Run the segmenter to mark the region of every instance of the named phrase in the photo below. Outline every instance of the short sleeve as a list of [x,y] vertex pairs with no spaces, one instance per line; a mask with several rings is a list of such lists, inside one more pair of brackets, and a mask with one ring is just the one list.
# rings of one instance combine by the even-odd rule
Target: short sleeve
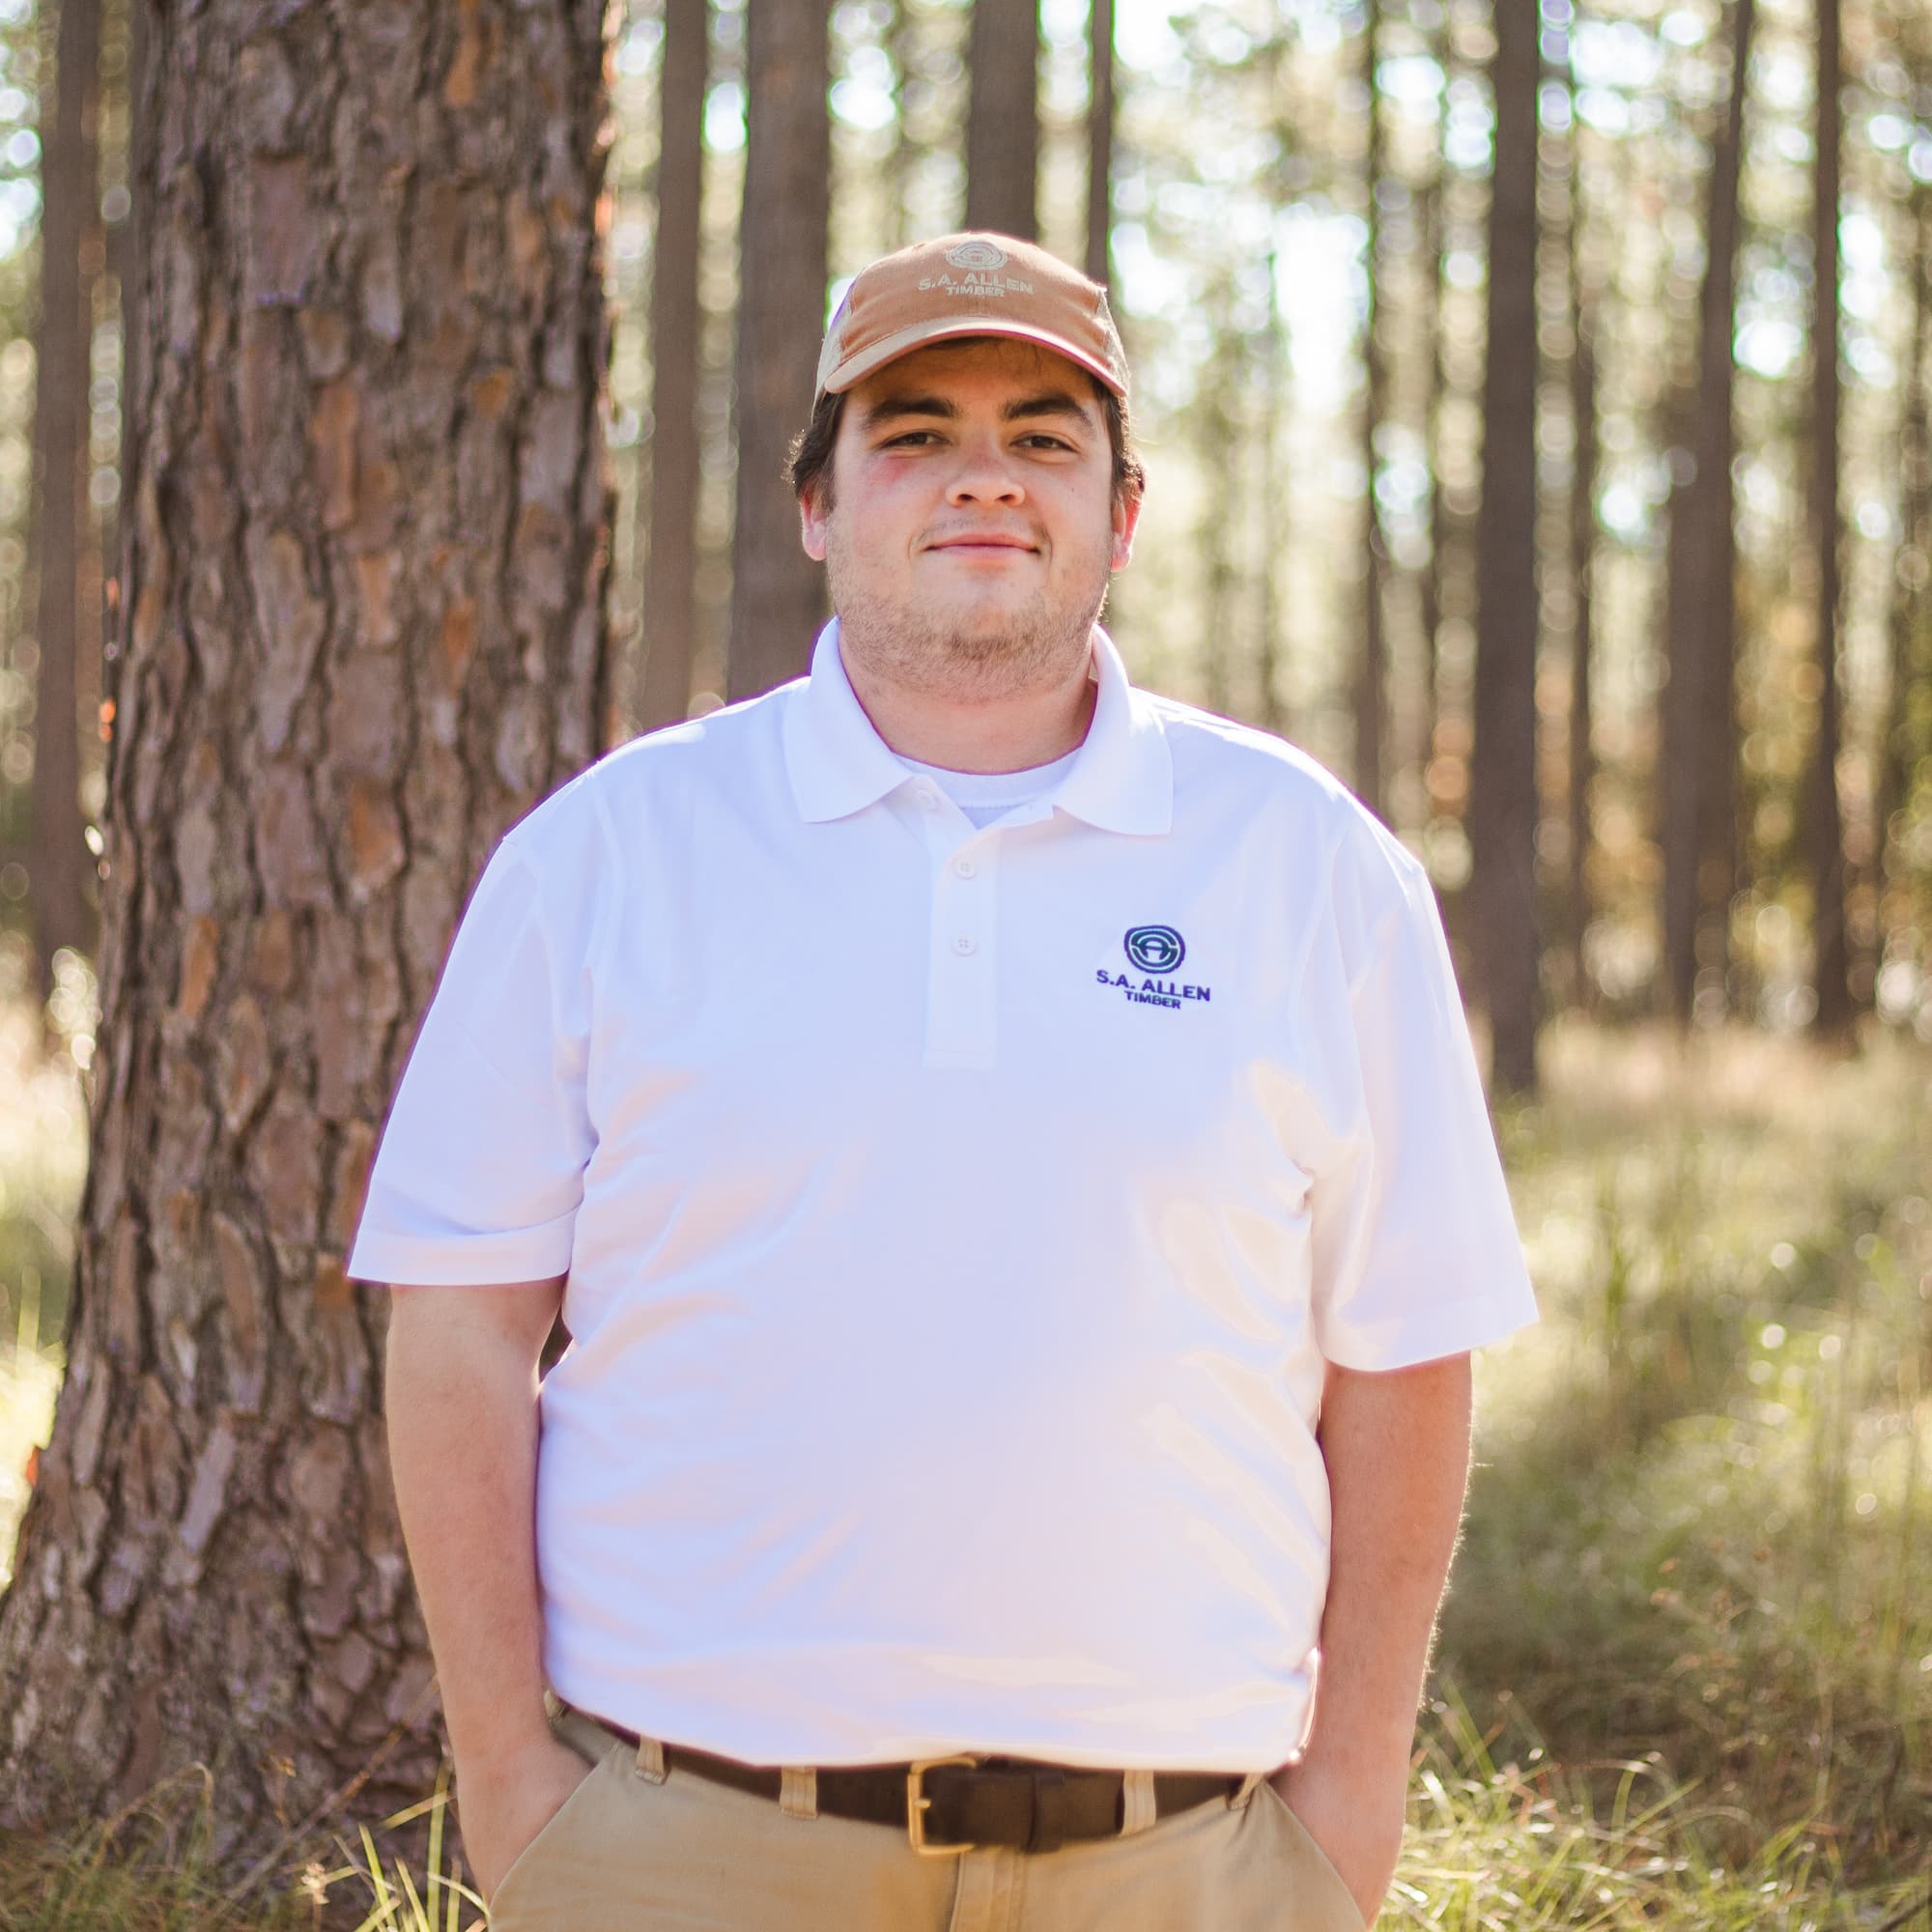
[[1474,1349],[1537,1320],[1537,1311],[1435,895],[1421,866],[1379,832],[1378,916],[1360,922],[1364,938],[1349,967],[1355,1119],[1332,1168],[1317,1177],[1311,1194],[1316,1337],[1324,1356],[1343,1367],[1378,1371],[1407,1366]]
[[497,846],[467,907],[384,1129],[347,1272],[355,1279],[426,1286],[481,1285],[546,1279],[566,1271],[594,1135],[585,1107],[587,936],[583,921],[544,902],[545,874],[511,837]]

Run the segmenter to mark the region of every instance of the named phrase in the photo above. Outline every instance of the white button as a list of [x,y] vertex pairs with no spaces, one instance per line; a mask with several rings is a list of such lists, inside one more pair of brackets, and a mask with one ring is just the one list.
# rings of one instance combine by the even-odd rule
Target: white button
[[970,955],[977,951],[977,942],[971,935],[962,933],[956,936],[952,942],[954,952],[962,956]]
[[917,795],[921,804],[928,810],[936,810],[938,805],[937,796],[929,786],[922,784],[918,789]]
[[959,877],[969,879],[977,875],[977,865],[970,859],[963,856],[954,860],[952,868]]

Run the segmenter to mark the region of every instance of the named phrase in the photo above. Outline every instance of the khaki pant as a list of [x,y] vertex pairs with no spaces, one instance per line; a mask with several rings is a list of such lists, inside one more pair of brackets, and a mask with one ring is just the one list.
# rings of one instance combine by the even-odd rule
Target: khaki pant
[[654,1746],[632,1747],[579,1712],[562,1711],[554,1721],[558,1735],[594,1765],[593,1772],[510,1869],[492,1903],[491,1932],[1361,1932],[1362,1918],[1339,1874],[1269,1784],[1262,1780],[1245,1800],[1212,1801],[1110,1839],[1075,1842],[1044,1855],[994,1847],[942,1860],[918,1856],[902,1829],[814,1814],[810,1777],[794,1776],[781,1803],[674,1770],[665,1776]]

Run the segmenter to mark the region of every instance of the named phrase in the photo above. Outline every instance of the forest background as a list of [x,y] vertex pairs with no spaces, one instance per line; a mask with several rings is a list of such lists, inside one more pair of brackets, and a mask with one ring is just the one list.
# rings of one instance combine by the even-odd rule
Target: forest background
[[374,1429],[382,1309],[341,1272],[371,1140],[468,884],[502,827],[604,747],[799,673],[823,603],[778,473],[842,279],[883,249],[964,224],[1033,235],[1109,284],[1132,361],[1151,507],[1107,617],[1140,681],[1287,734],[1345,776],[1429,865],[1482,1039],[1548,1331],[1484,1368],[1504,1388],[1450,1613],[1405,1911],[1435,1924],[1515,1898],[1514,1923],[1922,1923],[1932,1698],[1924,1438],[1932,1359],[1932,19],[1907,0],[1294,0],[1178,8],[1138,0],[683,0],[256,10],[151,14],[127,0],[0,0],[0,905],[8,1117],[0,1157],[0,1321],[16,1335],[0,1463],[6,1526],[33,1496],[0,1625],[0,1744],[28,1823],[63,1778],[105,1820],[184,1761],[241,1754],[208,1804],[210,1871],[253,1899],[320,1827],[429,1789],[435,1714]]

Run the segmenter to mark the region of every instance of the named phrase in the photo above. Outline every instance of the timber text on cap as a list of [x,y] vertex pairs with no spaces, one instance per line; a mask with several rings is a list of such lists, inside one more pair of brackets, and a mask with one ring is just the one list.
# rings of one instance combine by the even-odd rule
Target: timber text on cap
[[1127,395],[1128,368],[1103,288],[1036,245],[1002,234],[954,234],[911,246],[870,264],[854,279],[829,328],[818,363],[817,395],[842,393],[889,362],[931,342],[953,337],[997,334],[1034,341],[1084,367],[1123,400]]

